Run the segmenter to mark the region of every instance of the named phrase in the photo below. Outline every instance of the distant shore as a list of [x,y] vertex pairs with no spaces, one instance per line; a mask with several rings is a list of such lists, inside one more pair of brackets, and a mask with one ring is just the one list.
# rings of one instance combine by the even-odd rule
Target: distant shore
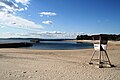
[[21,42],[19,43],[2,43],[0,44],[0,48],[14,48],[25,47],[29,47],[33,45],[30,43],[25,42]]

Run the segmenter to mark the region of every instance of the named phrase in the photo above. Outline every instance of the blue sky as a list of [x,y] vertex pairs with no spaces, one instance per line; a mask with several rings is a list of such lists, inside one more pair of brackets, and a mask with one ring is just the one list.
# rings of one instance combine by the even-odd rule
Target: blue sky
[[116,34],[120,34],[120,0],[0,0],[0,37],[29,37],[48,38],[75,38],[77,34],[96,34],[103,33]]

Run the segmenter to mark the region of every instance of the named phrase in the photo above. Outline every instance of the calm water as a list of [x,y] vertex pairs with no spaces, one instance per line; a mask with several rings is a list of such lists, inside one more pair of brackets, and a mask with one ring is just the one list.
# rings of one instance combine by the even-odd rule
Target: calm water
[[22,42],[30,42],[30,40],[18,39],[0,39],[0,43],[16,43],[19,42],[17,43]]
[[[46,50],[72,50],[79,49],[92,48],[93,47],[92,44],[88,43],[79,43],[73,42],[59,41],[40,41],[40,43],[33,43],[33,46],[31,47],[24,47],[28,49],[33,49]],[[16,40],[12,39],[14,40],[10,39],[11,40],[7,39],[2,40],[4,39],[0,40],[0,43],[6,43],[10,42],[8,43],[19,42],[30,42],[30,40],[25,40],[17,39]]]

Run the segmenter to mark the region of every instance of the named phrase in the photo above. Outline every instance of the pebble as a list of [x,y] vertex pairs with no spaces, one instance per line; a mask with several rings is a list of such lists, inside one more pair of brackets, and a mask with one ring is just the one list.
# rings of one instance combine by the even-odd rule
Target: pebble
[[32,78],[32,76],[28,76],[28,78]]
[[11,73],[8,75],[13,75]]
[[26,73],[26,71],[25,71],[21,73]]
[[20,77],[20,75],[15,75],[15,77]]
[[39,72],[37,70],[34,72]]
[[21,77],[25,77],[25,75],[21,75]]

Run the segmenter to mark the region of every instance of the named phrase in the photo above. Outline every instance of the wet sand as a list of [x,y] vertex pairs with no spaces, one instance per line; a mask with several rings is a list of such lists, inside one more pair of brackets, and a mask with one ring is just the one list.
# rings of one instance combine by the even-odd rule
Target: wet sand
[[94,49],[88,49],[70,50],[40,50],[24,49],[12,48],[8,49],[2,48],[0,50],[0,80],[120,80],[120,42],[115,42],[111,41],[113,42],[109,42],[108,49],[107,51],[112,64],[113,64],[117,67],[108,68],[110,67],[102,68],[95,67],[99,65],[90,65],[88,64],[90,60],[93,50]]

